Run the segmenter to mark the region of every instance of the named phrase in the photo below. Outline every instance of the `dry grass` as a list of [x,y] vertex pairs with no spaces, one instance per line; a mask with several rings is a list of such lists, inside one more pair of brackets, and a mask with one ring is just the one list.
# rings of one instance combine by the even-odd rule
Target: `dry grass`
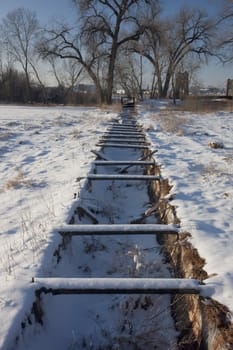
[[115,298],[115,302],[111,307],[112,310],[119,310],[121,314],[114,327],[110,327],[102,321],[103,320],[99,314],[96,315],[96,332],[100,333],[102,338],[101,344],[98,343],[95,338],[95,334],[90,334],[89,337],[83,337],[80,339],[79,335],[72,336],[72,343],[67,349],[87,349],[98,350],[102,349],[111,350],[133,350],[156,349],[165,349],[172,350],[177,349],[176,341],[169,340],[168,335],[170,330],[169,325],[165,331],[161,325],[161,321],[163,317],[166,317],[166,313],[170,313],[170,306],[163,309],[163,302],[161,297],[142,295],[144,296],[128,296],[120,299]]
[[0,132],[0,140],[3,140],[1,141],[6,140],[13,135],[12,134],[12,133],[5,131],[7,132]]
[[233,100],[225,99],[221,99],[205,96],[207,97],[191,97],[184,100],[182,104],[176,106],[174,110],[185,111],[198,112],[207,113],[219,111],[226,111],[233,112]]
[[217,164],[215,163],[206,163],[203,167],[201,174],[204,180],[210,181],[210,177],[215,177],[213,178],[220,176],[221,174],[220,170],[217,168]]
[[102,104],[100,107],[101,110],[106,111],[118,113],[120,113],[122,109],[122,106],[120,102],[115,102],[117,103],[113,103],[111,106],[106,104]]
[[155,115],[155,117],[159,123],[162,130],[170,133],[174,133],[179,136],[183,136],[184,134],[184,129],[183,127],[187,124],[189,120],[187,116],[185,117],[179,114],[175,111],[170,110],[166,110],[159,113],[160,114]]
[[225,163],[227,164],[220,165],[219,163],[215,162],[206,163],[203,167],[201,174],[202,178],[207,181],[214,181],[220,178],[223,180],[226,179],[231,179],[233,173],[232,160],[225,158],[222,159],[227,162]]
[[221,142],[212,141],[208,143],[208,146],[211,148],[215,149],[219,149],[220,147],[220,149],[224,148],[224,146],[222,142]]
[[145,126],[145,131],[150,132],[150,131],[154,131],[155,129],[154,125],[153,124],[149,124],[146,128]]
[[32,186],[32,182],[30,180],[26,180],[25,177],[24,173],[19,169],[16,169],[16,175],[7,181],[4,186],[4,190],[6,190],[15,189],[23,186],[30,187]]
[[73,129],[70,133],[70,134],[73,139],[77,139],[81,137],[82,133],[82,131],[77,128],[73,128]]

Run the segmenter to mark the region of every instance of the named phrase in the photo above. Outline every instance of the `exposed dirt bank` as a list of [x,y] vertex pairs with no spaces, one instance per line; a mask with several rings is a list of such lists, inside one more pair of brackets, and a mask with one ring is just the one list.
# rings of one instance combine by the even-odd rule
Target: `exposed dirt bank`
[[[180,332],[178,343],[179,349],[183,349],[196,350],[200,349],[217,350],[233,349],[233,325],[230,318],[229,310],[223,305],[212,299],[208,299],[193,295],[186,295],[182,296],[174,296],[172,303],[172,311],[177,330]],[[204,269],[205,261],[199,254],[189,241],[190,233],[184,232],[180,235],[179,240],[172,235],[160,235],[157,240],[164,245],[165,256],[173,269],[174,277],[185,278],[194,278],[203,281],[209,277]],[[175,208],[172,204],[172,199],[169,194],[171,188],[167,180],[154,182],[150,187],[150,194],[151,202],[154,203],[154,209],[156,214],[159,218],[161,223],[168,224],[175,223],[179,223],[179,219],[176,214]],[[160,168],[156,166],[147,168],[147,173],[150,174],[160,175]]]

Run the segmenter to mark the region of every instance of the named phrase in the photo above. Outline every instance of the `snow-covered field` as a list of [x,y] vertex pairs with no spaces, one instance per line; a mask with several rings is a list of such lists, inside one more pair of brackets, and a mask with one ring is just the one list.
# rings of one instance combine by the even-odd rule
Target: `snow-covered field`
[[[85,176],[91,168],[91,162],[95,157],[90,151],[95,148],[95,144],[107,127],[107,122],[117,114],[93,108],[73,108],[67,107],[47,108],[8,106],[0,106],[0,171],[1,175],[0,192],[0,205],[1,221],[0,246],[0,348],[5,350],[18,333],[20,324],[26,313],[30,313],[34,293],[28,293],[31,277],[39,275],[49,275],[53,267],[52,254],[60,239],[54,234],[53,227],[61,225],[66,221],[74,201],[74,193],[79,193],[82,182],[76,182],[76,178]],[[181,221],[181,227],[192,234],[192,242],[206,262],[205,270],[212,276],[205,282],[214,287],[212,297],[226,305],[233,311],[233,231],[232,227],[233,197],[233,113],[220,112],[198,115],[193,113],[181,112],[174,114],[167,111],[165,103],[158,103],[139,107],[139,120],[148,130],[148,137],[152,143],[151,149],[159,149],[155,159],[161,164],[162,175],[169,179],[174,197],[172,203],[176,206],[177,214]],[[209,142],[222,142],[223,148],[215,149],[208,146]],[[50,304],[50,311],[53,311],[56,305]],[[67,307],[72,309],[72,299]],[[107,253],[112,258],[112,252]],[[101,301],[98,309],[101,311]],[[76,334],[73,334],[75,342]]]
[[[0,106],[0,172],[1,176],[0,191],[0,214],[1,218],[0,251],[0,348],[5,350],[12,339],[16,336],[25,313],[30,311],[32,300],[26,292],[32,276],[38,275],[41,270],[47,272],[51,269],[49,258],[52,259],[52,253],[60,237],[54,237],[52,231],[53,227],[64,223],[68,215],[74,196],[80,190],[75,178],[85,176],[90,169],[90,163],[96,156],[89,151],[96,148],[95,144],[106,127],[106,121],[112,119],[116,114],[94,108],[71,108],[67,107],[45,108],[14,106]],[[46,251],[47,261],[44,256]]]
[[[152,149],[159,149],[155,159],[161,166],[162,176],[169,179],[169,183],[173,186],[171,192],[174,198],[172,203],[176,208],[177,214],[181,221],[181,229],[192,234],[191,242],[198,250],[200,254],[206,261],[205,269],[210,277],[205,283],[213,287],[212,297],[227,306],[233,313],[233,113],[227,112],[204,113],[176,112],[166,110],[167,101],[147,106],[147,112],[145,106],[140,108],[140,121],[148,131],[148,136],[153,145]],[[213,148],[209,146],[214,142],[222,148]]]

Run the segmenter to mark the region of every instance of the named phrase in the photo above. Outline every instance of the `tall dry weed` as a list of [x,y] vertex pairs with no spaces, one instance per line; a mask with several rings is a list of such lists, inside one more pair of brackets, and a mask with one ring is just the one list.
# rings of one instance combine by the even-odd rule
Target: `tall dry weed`
[[195,97],[189,98],[183,101],[183,103],[178,105],[174,109],[181,111],[188,111],[197,113],[198,112],[204,113],[208,113],[220,111],[226,111],[233,112],[233,100],[226,99],[220,98],[213,98],[206,96],[208,97]]
[[31,181],[26,179],[25,176],[25,175],[20,169],[16,168],[16,175],[14,176],[10,179],[4,184],[4,188],[2,189],[6,190],[15,189],[24,186],[28,187],[32,186],[32,182]]
[[170,133],[174,133],[179,136],[183,136],[184,134],[184,127],[188,122],[188,118],[187,116],[185,117],[181,115],[174,111],[169,110],[167,111],[163,111],[155,115],[155,117],[159,123],[160,127],[162,130]]

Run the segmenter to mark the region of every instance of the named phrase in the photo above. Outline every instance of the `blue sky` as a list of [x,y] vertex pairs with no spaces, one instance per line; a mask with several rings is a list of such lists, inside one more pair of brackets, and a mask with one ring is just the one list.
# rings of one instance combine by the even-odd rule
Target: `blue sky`
[[42,24],[46,23],[51,20],[55,18],[69,18],[70,15],[71,17],[73,12],[72,1],[70,0],[0,0],[0,18],[4,17],[8,12],[14,9],[19,7],[23,7],[27,8],[36,12],[39,19]]
[[164,11],[169,13],[169,14],[173,13],[179,9],[179,8],[184,6],[206,10],[207,12],[211,14],[215,14],[222,6],[224,0],[161,0],[162,7],[164,8]]
[[[54,17],[69,17],[73,13],[72,6],[72,0],[0,0],[0,18],[5,16],[8,12],[15,8],[20,7],[24,7],[28,8],[37,12],[39,18],[43,21],[49,20]],[[188,6],[201,8],[205,9],[209,12],[214,13],[222,4],[224,0],[162,0],[161,2],[164,9],[168,14],[174,13],[179,7],[184,5]]]
[[[0,20],[10,11],[18,7],[23,7],[28,8],[36,12],[39,20],[42,25],[45,24],[54,19],[69,19],[71,22],[75,12],[71,0],[0,0]],[[225,86],[226,78],[233,78],[233,64],[224,67],[220,64],[212,61],[207,65],[203,66],[199,74],[200,80],[206,85],[210,85]],[[169,16],[177,11],[183,5],[196,8],[205,9],[208,13],[215,14],[223,4],[223,0],[162,0],[161,2],[164,9],[164,14]]]

